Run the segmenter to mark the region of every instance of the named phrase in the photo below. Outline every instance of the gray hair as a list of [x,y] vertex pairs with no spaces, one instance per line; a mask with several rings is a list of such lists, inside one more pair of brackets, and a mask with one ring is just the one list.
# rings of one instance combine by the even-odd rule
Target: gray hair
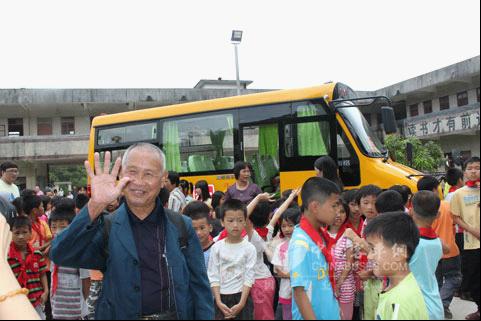
[[163,172],[165,171],[166,159],[164,152],[158,147],[152,144],[148,143],[137,143],[135,144],[130,146],[126,151],[123,156],[122,161],[122,168],[126,168],[128,160],[129,154],[135,149],[142,149],[147,150],[159,156],[159,158],[161,162],[163,169],[162,167]]

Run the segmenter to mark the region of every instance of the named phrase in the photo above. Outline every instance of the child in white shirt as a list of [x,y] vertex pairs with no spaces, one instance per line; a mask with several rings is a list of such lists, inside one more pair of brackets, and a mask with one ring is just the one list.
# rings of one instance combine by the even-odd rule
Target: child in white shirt
[[249,320],[253,320],[253,306],[252,301],[249,295],[255,280],[256,248],[241,236],[246,225],[247,217],[247,210],[243,204],[237,200],[229,200],[222,206],[221,213],[222,224],[227,232],[227,238],[217,242],[212,246],[209,261],[208,274],[216,305],[216,319],[228,319]]

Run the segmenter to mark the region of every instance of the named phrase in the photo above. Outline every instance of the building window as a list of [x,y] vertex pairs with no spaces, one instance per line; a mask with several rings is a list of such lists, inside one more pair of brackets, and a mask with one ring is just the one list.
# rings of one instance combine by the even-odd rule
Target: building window
[[430,99],[429,101],[425,101],[423,102],[424,114],[428,114],[432,113],[433,109],[432,102]]
[[478,104],[480,101],[480,88],[479,86],[476,90],[477,100]]
[[440,110],[448,110],[450,107],[449,96],[443,96],[445,97],[440,97],[439,100],[440,106]]
[[8,136],[22,136],[24,135],[23,120],[22,118],[11,118],[9,119],[8,120]]
[[410,105],[410,115],[411,117],[415,117],[419,115],[419,113],[418,104],[412,104],[414,105]]
[[75,135],[75,118],[73,117],[62,117],[61,120],[61,134],[64,135]]
[[468,105],[468,95],[467,91],[463,91],[465,92],[458,93],[457,96],[458,107],[459,107],[463,106]]
[[38,136],[51,135],[53,134],[52,125],[52,118],[37,118],[37,134]]
[[0,125],[0,137],[6,136],[6,132],[5,125]]

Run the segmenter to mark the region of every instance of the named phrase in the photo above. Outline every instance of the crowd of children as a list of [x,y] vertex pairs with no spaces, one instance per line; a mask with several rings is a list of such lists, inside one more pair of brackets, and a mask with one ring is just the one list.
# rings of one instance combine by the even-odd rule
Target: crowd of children
[[[89,199],[85,194],[78,194],[74,200],[60,197],[37,196],[33,190],[25,190],[20,197],[12,201],[17,209],[17,215],[12,217],[9,223],[12,233],[12,241],[8,255],[8,262],[20,285],[29,290],[29,299],[41,319],[68,320],[77,320],[93,318],[95,302],[95,298],[99,294],[101,287],[101,273],[97,271],[91,271],[58,266],[49,260],[50,245],[53,238],[67,228],[80,210],[88,203]],[[107,212],[114,212],[118,206],[118,202],[108,207]]]
[[[234,192],[209,194],[207,181],[195,184],[197,201],[188,195],[189,185],[175,177],[171,179],[173,188],[187,195],[183,214],[189,216],[204,252],[206,269],[215,301],[216,319],[261,320],[321,319],[340,320],[375,319],[379,320],[418,319],[438,320],[452,317],[450,306],[456,293],[475,302],[479,310],[467,316],[468,320],[479,319],[480,205],[480,160],[475,157],[465,162],[464,171],[453,169],[446,174],[450,194],[442,201],[439,193],[440,181],[429,175],[420,179],[415,194],[406,186],[396,185],[385,191],[374,185],[343,191],[338,181],[317,177],[309,179],[299,189],[283,193],[281,200],[275,201],[271,194],[259,193],[248,202],[244,199],[236,199]],[[93,319],[96,302],[102,290],[102,276],[100,272],[57,266],[48,260],[51,240],[71,224],[76,214],[88,201],[88,197],[79,194],[74,201],[67,199],[48,200],[25,190],[22,197],[14,202],[19,213],[10,224],[13,235],[8,261],[20,285],[30,290],[28,297],[41,318],[70,320]],[[107,210],[113,214],[120,202],[114,202]],[[241,168],[237,177],[249,176]]]

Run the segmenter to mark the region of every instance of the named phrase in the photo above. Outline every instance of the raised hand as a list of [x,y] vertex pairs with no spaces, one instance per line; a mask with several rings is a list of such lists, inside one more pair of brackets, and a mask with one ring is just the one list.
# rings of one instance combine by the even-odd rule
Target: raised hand
[[260,202],[275,202],[274,196],[268,193],[262,193],[264,194],[260,194],[257,196],[257,200]]
[[355,242],[357,238],[357,234],[350,228],[347,228],[345,231],[343,236],[350,240],[350,241]]
[[290,196],[288,197],[294,199],[300,195],[302,190],[302,187],[298,187],[300,188],[295,189],[292,191]]
[[129,177],[123,177],[117,184],[117,179],[121,165],[121,157],[117,158],[111,172],[110,173],[111,159],[111,152],[105,152],[104,166],[102,170],[100,163],[100,156],[98,152],[94,154],[95,174],[92,169],[89,162],[85,161],[85,167],[88,175],[91,181],[91,198],[88,205],[89,212],[91,220],[95,220],[109,204],[120,197],[123,190],[129,181]]

